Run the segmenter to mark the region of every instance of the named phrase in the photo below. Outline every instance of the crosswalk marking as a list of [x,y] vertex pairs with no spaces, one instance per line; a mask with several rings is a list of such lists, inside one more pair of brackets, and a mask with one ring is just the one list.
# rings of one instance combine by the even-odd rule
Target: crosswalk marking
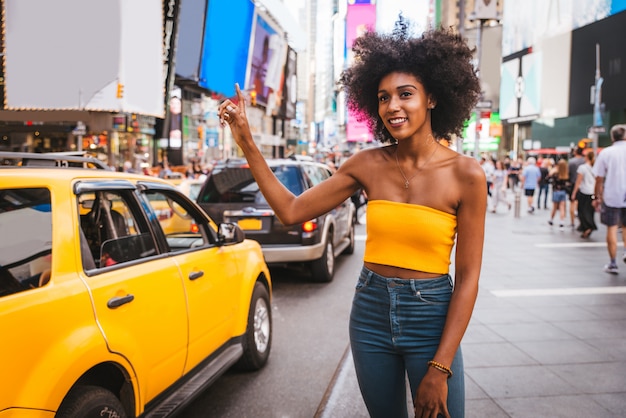
[[581,295],[604,294],[622,294],[626,293],[626,286],[612,286],[610,287],[592,287],[570,288],[557,288],[535,289],[510,289],[492,290],[489,292],[498,297],[516,297],[539,296],[554,296]]

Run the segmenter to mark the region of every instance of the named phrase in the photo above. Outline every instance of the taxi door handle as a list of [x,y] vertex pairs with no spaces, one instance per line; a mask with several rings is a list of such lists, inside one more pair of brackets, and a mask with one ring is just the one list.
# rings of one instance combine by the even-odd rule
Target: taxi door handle
[[189,275],[189,279],[191,280],[195,280],[201,278],[204,274],[204,272],[203,271],[200,271],[196,272],[191,272]]
[[115,297],[111,299],[107,302],[107,306],[111,309],[114,309],[131,302],[134,300],[134,296],[130,294],[127,295],[122,297]]

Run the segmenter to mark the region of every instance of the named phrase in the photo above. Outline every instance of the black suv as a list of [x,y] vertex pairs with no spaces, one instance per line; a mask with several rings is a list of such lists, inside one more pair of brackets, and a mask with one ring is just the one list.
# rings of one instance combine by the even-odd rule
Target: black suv
[[[267,265],[272,266],[308,262],[314,280],[328,282],[333,279],[335,257],[340,254],[352,254],[355,246],[354,228],[354,215],[355,209],[351,199],[347,199],[334,209],[324,215],[301,224],[287,226],[280,222],[266,201],[253,177],[245,160],[229,160],[215,166],[198,195],[197,203],[218,223],[225,222],[237,223],[244,231],[247,237],[260,242]],[[267,162],[279,180],[295,195],[299,195],[309,188],[329,178],[333,174],[327,166],[302,157],[291,157],[283,159],[268,159]]]

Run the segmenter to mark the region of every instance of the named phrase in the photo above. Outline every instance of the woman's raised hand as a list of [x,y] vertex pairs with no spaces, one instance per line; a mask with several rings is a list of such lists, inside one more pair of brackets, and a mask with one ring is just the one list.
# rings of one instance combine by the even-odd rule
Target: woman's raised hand
[[235,103],[229,99],[226,99],[218,108],[218,114],[221,126],[229,126],[237,144],[241,146],[241,142],[245,139],[246,135],[251,138],[251,135],[248,123],[245,106],[245,97],[238,84],[238,82],[235,86],[237,98],[237,103]]

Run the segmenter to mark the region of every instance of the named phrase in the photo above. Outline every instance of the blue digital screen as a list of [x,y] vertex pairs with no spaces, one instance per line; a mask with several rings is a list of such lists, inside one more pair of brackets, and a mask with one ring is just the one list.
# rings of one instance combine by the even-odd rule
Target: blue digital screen
[[247,69],[250,41],[254,11],[254,4],[249,0],[209,0],[206,18],[204,41],[200,66],[199,85],[210,90],[228,97],[233,97],[235,93],[234,83],[244,86]]

